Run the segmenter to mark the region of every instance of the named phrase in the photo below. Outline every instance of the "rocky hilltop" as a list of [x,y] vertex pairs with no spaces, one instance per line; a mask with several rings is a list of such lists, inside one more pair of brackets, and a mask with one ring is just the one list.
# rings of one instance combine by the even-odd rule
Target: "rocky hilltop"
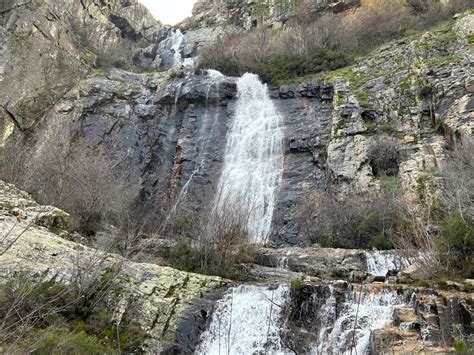
[[[192,16],[181,23],[179,27],[187,33],[187,42],[184,53],[195,53],[201,47],[214,41],[219,37],[231,33],[237,33],[250,30],[260,26],[278,29],[285,27],[287,23],[294,19],[298,15],[295,11],[300,1],[296,0],[282,1],[275,0],[253,1],[248,2],[237,0],[214,0],[210,1],[200,0],[195,3]],[[360,0],[325,0],[315,2],[304,16],[317,17],[329,12],[337,13],[351,8],[360,4]]]

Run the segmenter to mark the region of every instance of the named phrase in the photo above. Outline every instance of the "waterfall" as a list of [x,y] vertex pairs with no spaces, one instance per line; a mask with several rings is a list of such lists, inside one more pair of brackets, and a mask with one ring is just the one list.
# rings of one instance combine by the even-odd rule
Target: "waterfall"
[[393,320],[394,307],[404,305],[403,297],[399,296],[396,291],[388,289],[363,289],[362,292],[349,292],[345,294],[345,298],[343,302],[337,303],[333,288],[330,287],[331,294],[321,308],[317,319],[323,320],[321,328],[319,329],[318,338],[313,347],[312,353],[317,354],[331,355],[340,354],[367,354],[370,344],[371,331],[380,329]]
[[166,39],[160,42],[157,51],[161,58],[161,65],[168,67],[173,67],[179,64],[182,64],[183,61],[181,53],[181,48],[183,44],[184,40],[184,36],[180,30],[176,30],[169,35]]
[[399,252],[393,251],[382,251],[374,250],[366,253],[367,259],[367,272],[375,276],[386,276],[389,271],[398,271],[406,267],[410,264],[408,260],[402,256]]
[[243,285],[230,289],[218,303],[211,320],[210,327],[201,335],[201,343],[195,353],[204,355],[229,354],[283,353],[284,351],[279,333],[282,326],[281,306],[286,300],[288,288],[282,285],[273,288],[266,286]]
[[281,181],[283,169],[283,136],[282,119],[270,98],[267,86],[261,83],[257,75],[246,73],[237,81],[238,96],[233,123],[228,134],[223,171],[218,184],[216,207],[221,210],[224,206],[237,206],[247,222],[247,228],[252,242],[259,243],[265,243],[270,232],[272,219],[278,187]]
[[277,266],[277,270],[284,271],[289,271],[289,258],[285,256],[279,261]]

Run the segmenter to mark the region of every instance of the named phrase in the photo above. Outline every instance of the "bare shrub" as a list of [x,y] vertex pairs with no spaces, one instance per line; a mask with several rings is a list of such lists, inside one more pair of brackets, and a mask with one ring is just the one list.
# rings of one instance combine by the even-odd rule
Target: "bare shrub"
[[446,164],[442,170],[443,186],[441,201],[446,210],[447,216],[439,222],[440,235],[438,238],[438,251],[441,255],[441,259],[448,272],[452,274],[459,274],[469,277],[474,277],[474,157],[474,142],[469,136],[462,142],[458,142],[448,157]]
[[378,193],[355,194],[339,197],[329,192],[323,192],[312,196],[299,211],[298,218],[303,227],[303,231],[309,240],[323,247],[356,248],[367,248],[374,247],[378,249],[390,249],[394,247],[394,242],[398,227],[399,220],[404,215],[404,204],[397,191],[383,191]]
[[138,194],[138,187],[128,184],[125,177],[117,169],[114,162],[101,147],[92,148],[83,143],[79,143],[77,138],[73,137],[71,133],[64,129],[60,132],[54,131],[43,143],[33,160],[30,172],[28,190],[37,192],[43,202],[64,209],[72,215],[74,223],[74,228],[87,235],[93,235],[105,221],[109,223],[118,223],[117,219],[128,210]]
[[452,16],[473,6],[474,4],[471,0],[451,0],[448,2],[425,0],[407,0],[407,4],[411,11],[412,15],[410,25],[412,28],[421,30],[432,26],[438,23],[452,18]]
[[443,204],[451,211],[457,211],[463,219],[474,221],[474,142],[468,138],[462,143],[458,143],[448,155],[445,166],[442,172],[444,187],[442,197]]
[[[219,70],[228,75],[238,76],[247,71],[259,74],[264,80],[277,84],[304,75],[331,70],[348,64],[348,58],[355,55],[364,54],[374,48],[390,40],[401,37],[414,31],[423,30],[450,18],[454,12],[470,8],[467,0],[453,1],[447,4],[441,4],[436,1],[420,1],[392,0],[362,0],[361,5],[349,11],[336,14],[328,13],[321,16],[314,12],[314,3],[310,1],[303,2],[296,10],[288,28],[284,30],[275,30],[259,27],[246,33],[233,34],[220,38],[217,42],[202,49],[200,53],[200,68],[210,68]],[[269,69],[272,65],[277,67],[279,74],[276,78]],[[288,64],[276,63],[273,60],[279,58]],[[320,54],[328,51],[333,51],[329,56]]]
[[242,212],[238,205],[228,204],[215,208],[211,208],[200,216],[184,211],[174,219],[172,232],[179,240],[179,244],[172,248],[170,254],[170,261],[173,266],[185,270],[221,276],[234,279],[240,277],[242,271],[240,267],[241,263],[253,261],[253,247],[249,242],[247,227],[248,214]]
[[347,58],[339,52],[320,46],[318,41],[314,41],[314,36],[301,27],[290,31],[275,31],[263,28],[259,28],[248,33],[237,35],[233,34],[219,40],[217,44],[212,44],[201,51],[200,67],[217,69],[228,75],[238,76],[246,72],[251,72],[259,74],[263,80],[276,84],[303,75],[319,72],[323,70],[331,70],[339,68],[348,64]]
[[473,205],[474,197],[472,192],[474,187],[472,179],[474,172],[473,163],[474,155],[473,142],[467,138],[463,144],[458,143],[449,155],[445,165],[441,170],[442,186],[433,186],[423,193],[423,200],[421,205],[412,207],[405,224],[405,230],[400,234],[398,241],[401,247],[420,265],[422,270],[429,276],[474,277],[474,242]]
[[398,139],[387,135],[382,135],[377,137],[369,149],[368,156],[372,170],[375,176],[393,176],[398,174],[400,159],[400,149]]
[[389,1],[383,0],[366,0],[362,2],[361,6],[343,18],[341,27],[343,31],[338,34],[338,45],[346,51],[355,52],[364,52],[401,34],[403,25],[407,20],[409,16],[409,12],[404,0],[393,0]]
[[[120,316],[120,321],[114,318],[114,310],[106,308],[108,299],[114,295],[113,291],[117,286],[117,276],[121,269],[119,265],[112,265],[104,270],[103,257],[99,256],[92,264],[84,263],[80,279],[74,278],[70,284],[58,284],[55,279],[35,281],[24,273],[0,285],[0,314],[2,321],[0,325],[0,341],[6,353],[63,353],[90,352],[94,354],[109,353],[122,353],[122,348],[125,352],[135,353],[143,349],[143,341],[147,334],[127,318],[126,314]],[[87,267],[94,267],[94,269],[84,269]]]

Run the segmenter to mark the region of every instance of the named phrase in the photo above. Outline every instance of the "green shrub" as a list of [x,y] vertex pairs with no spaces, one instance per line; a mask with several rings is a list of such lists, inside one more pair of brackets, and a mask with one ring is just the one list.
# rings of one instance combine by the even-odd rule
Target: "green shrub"
[[399,179],[395,176],[381,176],[379,179],[379,183],[382,189],[387,190],[385,191],[398,192],[400,189],[400,183]]
[[470,44],[474,44],[474,34],[469,34],[467,38],[468,38],[469,45]]
[[57,226],[51,226],[49,229],[50,232],[57,235],[61,235],[64,231],[64,230]]
[[195,237],[196,230],[196,226],[198,222],[198,217],[193,213],[189,211],[185,210],[177,215],[172,221],[172,232],[174,236],[181,238],[186,238],[190,239]]
[[[110,287],[104,291],[101,286],[97,287],[95,292],[79,292],[77,285],[60,285],[53,280],[35,283],[22,276],[9,281],[0,287],[0,316],[3,320],[3,329],[0,329],[0,342],[7,344],[13,340],[17,340],[18,330],[30,323],[31,331],[27,334],[28,338],[34,337],[35,354],[101,354],[114,353],[117,348],[117,334],[116,323],[113,319],[113,310],[106,308],[102,300],[106,292],[112,294]],[[144,346],[147,335],[138,324],[132,322],[125,313],[121,319],[118,332],[120,339],[120,349],[126,353],[141,354],[145,351]],[[108,282],[110,275],[106,274],[94,283],[95,286]],[[1,332],[5,328],[8,332]]]
[[342,199],[328,192],[311,196],[310,200],[298,210],[297,217],[302,227],[302,231],[312,243],[317,243],[322,247],[345,248],[362,248],[393,249],[395,236],[402,227],[403,217],[406,213],[398,190],[391,190],[385,189],[380,192],[368,194],[354,194],[346,195]]
[[472,354],[469,348],[469,345],[463,340],[455,340],[453,343],[453,347],[455,350],[457,355],[465,355]]
[[[86,321],[80,324],[81,329],[85,330],[87,334],[91,334],[107,342],[111,348],[116,349],[117,347],[117,323],[112,320],[112,315],[110,311],[104,308],[95,308]],[[120,320],[118,332],[120,341],[120,348],[123,352],[133,354],[141,354],[145,353],[144,342],[147,337],[146,332],[137,324],[133,322],[124,314]]]
[[269,13],[269,8],[267,4],[263,3],[259,3],[254,6],[252,10],[252,15],[254,16],[263,18],[268,16],[270,12]]
[[[37,327],[47,327],[53,324],[67,312],[63,307],[74,303],[75,293],[65,286],[57,284],[54,280],[44,282],[36,283],[31,282],[22,275],[13,280],[10,280],[0,287],[0,318],[4,319],[4,324],[14,325],[25,319],[34,312]],[[14,306],[15,312],[9,312]]]
[[[391,211],[386,211],[387,213],[383,215],[378,211],[373,211],[368,214],[361,222],[358,227],[360,238],[364,240],[370,240],[368,247],[372,247],[381,250],[393,249],[393,241],[392,232],[390,228],[395,225],[395,221],[388,221],[393,217]],[[387,227],[390,229],[386,230],[386,228]]]
[[394,236],[391,234],[379,233],[373,237],[370,244],[370,248],[374,248],[378,250],[387,250],[394,249],[395,245],[394,244]]
[[169,262],[171,266],[177,269],[190,272],[199,272],[200,270],[199,254],[197,250],[191,246],[191,242],[187,241],[183,241],[170,248]]
[[290,285],[290,291],[295,295],[296,295],[304,288],[305,284],[304,278],[302,275],[301,277],[295,278],[291,280]]
[[439,225],[440,229],[440,233],[437,239],[437,248],[442,262],[450,273],[458,275],[459,274],[469,278],[474,277],[474,230],[473,225],[470,221],[466,221],[459,212],[453,212],[445,219],[441,221]]
[[52,354],[57,355],[63,354],[74,355],[84,355],[82,354],[96,355],[111,354],[113,351],[108,350],[105,345],[98,340],[95,336],[91,336],[82,331],[78,332],[69,331],[68,329],[59,329],[55,327],[51,327],[38,332],[37,336],[39,340],[34,351],[30,352],[34,355],[48,355]]
[[212,257],[218,250],[213,250],[205,249],[201,253],[197,247],[193,247],[190,241],[182,241],[170,249],[169,262],[172,267],[184,271],[218,276],[229,279],[236,280],[241,279],[245,271],[241,264],[244,263],[252,263],[255,258],[253,246],[236,245],[229,257],[221,261],[213,259],[213,263],[202,263],[200,262]]
[[265,69],[264,72],[258,73],[269,82],[276,84],[293,80],[299,77],[324,71],[331,71],[348,65],[349,61],[348,57],[342,53],[321,47],[316,47],[307,55],[300,55],[296,54],[290,55],[279,55],[270,60]]

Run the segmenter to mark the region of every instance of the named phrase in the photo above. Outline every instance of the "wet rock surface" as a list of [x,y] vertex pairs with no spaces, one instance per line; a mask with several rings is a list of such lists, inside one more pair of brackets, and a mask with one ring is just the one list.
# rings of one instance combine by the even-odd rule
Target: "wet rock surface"
[[264,266],[282,269],[322,278],[348,278],[351,272],[363,272],[367,271],[367,257],[365,252],[361,250],[350,250],[323,248],[296,248],[268,249],[258,250],[257,263]]
[[[184,78],[174,71],[159,73],[139,74],[113,69],[100,76],[90,76],[82,80],[71,90],[65,94],[61,100],[35,128],[34,134],[37,145],[32,147],[30,141],[24,149],[31,151],[33,160],[41,160],[41,146],[47,137],[51,137],[59,131],[70,131],[71,136],[77,137],[72,145],[79,148],[83,145],[107,147],[106,152],[119,168],[128,172],[130,182],[140,186],[143,203],[153,209],[166,210],[173,208],[198,212],[213,198],[213,188],[219,178],[223,163],[227,133],[235,114],[236,93],[236,78],[212,78],[204,73]],[[298,86],[272,89],[272,97],[282,115],[286,137],[284,141],[285,167],[274,216],[275,233],[273,239],[277,244],[290,243],[306,243],[299,234],[297,223],[293,219],[293,206],[303,203],[307,194],[323,188],[325,183],[324,148],[329,139],[331,110],[332,86],[322,81]],[[21,139],[21,132],[14,132],[12,139]]]

